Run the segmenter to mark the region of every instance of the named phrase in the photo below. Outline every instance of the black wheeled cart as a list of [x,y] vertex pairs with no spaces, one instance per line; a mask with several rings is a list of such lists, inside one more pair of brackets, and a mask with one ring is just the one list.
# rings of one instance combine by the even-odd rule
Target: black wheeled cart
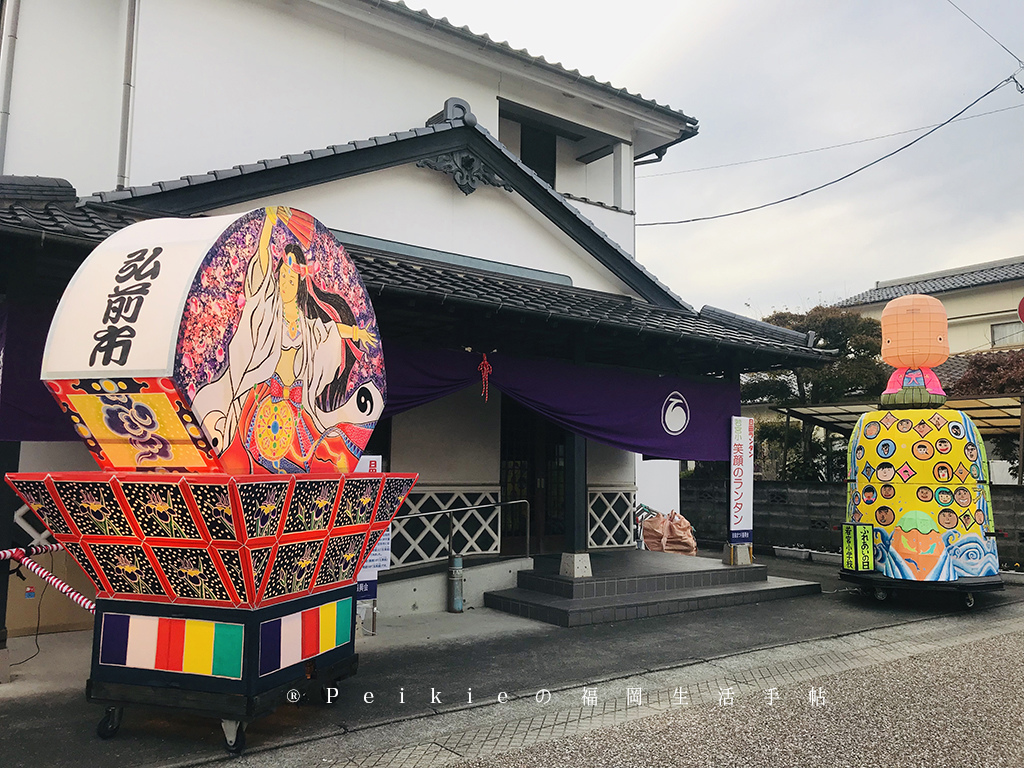
[[239,755],[245,747],[245,728],[251,721],[285,704],[320,695],[320,690],[356,673],[359,656],[354,652],[355,584],[254,610],[182,606],[112,600],[97,600],[91,671],[86,690],[87,699],[106,708],[96,732],[102,738],[111,738],[119,731],[125,706],[153,706],[221,720],[226,751]]

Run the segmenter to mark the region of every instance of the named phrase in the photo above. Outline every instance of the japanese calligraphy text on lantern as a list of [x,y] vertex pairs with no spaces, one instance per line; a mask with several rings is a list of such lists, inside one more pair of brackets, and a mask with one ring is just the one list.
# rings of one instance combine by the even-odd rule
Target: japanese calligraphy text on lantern
[[205,254],[235,216],[218,216],[191,223],[184,230],[175,219],[153,219],[132,225],[104,240],[78,269],[54,316],[43,357],[41,377],[44,381],[115,378],[148,378],[172,375],[177,331],[184,303],[197,270]]
[[159,256],[163,249],[158,246],[151,249],[143,248],[128,254],[114,278],[115,283],[107,298],[106,308],[102,316],[103,327],[92,335],[96,342],[89,359],[90,368],[98,364],[124,366],[128,359],[135,333],[134,325],[139,318],[140,311],[153,281],[159,276],[160,270]]
[[742,417],[733,417],[730,456],[729,526],[731,543],[749,543],[752,539],[753,515],[753,443],[754,427],[752,418]]

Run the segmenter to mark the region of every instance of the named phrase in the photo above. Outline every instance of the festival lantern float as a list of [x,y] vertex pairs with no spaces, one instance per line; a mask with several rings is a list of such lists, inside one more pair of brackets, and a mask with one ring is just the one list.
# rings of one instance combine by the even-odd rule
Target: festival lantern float
[[843,529],[843,567],[839,577],[857,584],[881,601],[896,589],[955,590],[961,592],[968,608],[974,604],[974,592],[1002,588],[992,512],[987,460],[983,440],[971,418],[960,411],[942,408],[947,398],[933,370],[949,357],[947,317],[940,300],[915,293],[888,302],[882,314],[882,360],[896,368],[881,398],[881,410],[861,415],[849,442],[847,514]]
[[46,343],[41,376],[100,467],[100,471],[8,475],[7,480],[95,584],[98,597],[88,698],[107,707],[97,732],[107,738],[117,732],[125,704],[154,704],[221,718],[228,751],[242,751],[245,724],[287,700],[354,673],[355,577],[417,479],[415,474],[359,474],[354,471],[386,400],[384,360],[373,307],[353,263],[327,228],[307,214],[286,208],[261,208],[248,213],[197,219],[154,219],[129,226],[102,242],[80,267],[59,304]]

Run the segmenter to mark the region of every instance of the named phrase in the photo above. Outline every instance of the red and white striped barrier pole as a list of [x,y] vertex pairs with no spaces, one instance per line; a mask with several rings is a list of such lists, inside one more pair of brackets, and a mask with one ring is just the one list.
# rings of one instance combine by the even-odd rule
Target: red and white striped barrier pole
[[0,561],[13,560],[19,563],[80,606],[91,613],[95,613],[95,603],[79,593],[30,559],[34,555],[61,550],[62,546],[58,544],[48,545],[30,546],[27,550],[19,548],[0,550]]
[[40,545],[30,546],[26,549],[16,548],[0,550],[0,561],[4,560],[15,559],[15,553],[19,553],[23,555],[33,556],[46,553],[65,550],[61,544],[56,544]]

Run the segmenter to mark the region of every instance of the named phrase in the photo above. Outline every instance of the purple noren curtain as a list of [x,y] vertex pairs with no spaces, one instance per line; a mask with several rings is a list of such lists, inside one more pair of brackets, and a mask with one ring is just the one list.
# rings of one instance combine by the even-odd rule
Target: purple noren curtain
[[[496,353],[487,357],[491,367],[489,385],[570,431],[625,450],[661,458],[701,460],[724,460],[728,458],[731,416],[739,414],[739,383],[710,379],[698,380],[644,375],[623,370],[581,366],[555,361],[525,360]],[[391,416],[481,382],[480,354],[443,350],[426,350],[387,345],[385,351],[388,391],[388,400],[384,415]]]
[[74,441],[79,439],[68,417],[62,413],[56,402],[40,379],[42,355],[55,307],[49,306],[8,304],[0,307],[0,320],[4,327],[2,342],[2,365],[0,369],[0,441]]

